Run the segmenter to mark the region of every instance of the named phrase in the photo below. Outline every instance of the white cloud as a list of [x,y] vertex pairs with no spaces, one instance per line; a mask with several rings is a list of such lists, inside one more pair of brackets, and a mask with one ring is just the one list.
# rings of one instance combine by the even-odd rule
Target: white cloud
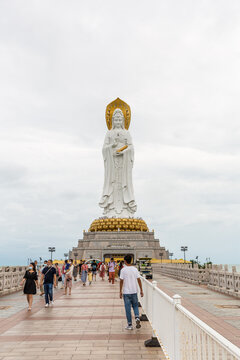
[[98,2],[60,1],[43,2],[31,1],[2,1],[0,7],[0,78],[1,127],[0,140],[0,263],[23,262],[29,257],[46,256],[48,245],[56,245],[58,258],[69,248],[76,244],[82,232],[101,212],[97,205],[103,185],[103,167],[101,148],[106,130],[104,115],[106,104],[118,96],[129,103],[132,109],[132,121],[130,129],[135,146],[134,184],[139,215],[146,219],[150,227],[154,227],[163,244],[179,256],[179,246],[185,244],[189,246],[189,255],[211,256],[217,262],[237,262],[240,206],[239,187],[239,163],[240,159],[239,138],[239,44],[240,29],[238,16],[240,5],[238,1],[232,1],[230,6],[224,2],[204,1],[200,3],[171,1],[131,2],[123,1],[116,10],[116,3],[111,1]]

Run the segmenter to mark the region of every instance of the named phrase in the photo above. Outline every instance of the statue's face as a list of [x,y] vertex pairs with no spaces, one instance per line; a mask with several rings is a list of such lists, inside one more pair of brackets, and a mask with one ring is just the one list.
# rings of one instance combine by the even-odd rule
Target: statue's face
[[121,113],[116,113],[113,118],[113,128],[123,128],[123,122],[124,118]]

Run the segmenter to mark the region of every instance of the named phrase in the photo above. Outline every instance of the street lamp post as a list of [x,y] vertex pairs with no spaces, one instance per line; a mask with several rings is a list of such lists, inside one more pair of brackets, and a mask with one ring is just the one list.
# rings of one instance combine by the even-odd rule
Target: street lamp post
[[52,253],[55,252],[56,248],[55,250],[55,247],[48,247],[48,250],[51,254],[51,262],[52,260]]
[[185,257],[185,253],[187,250],[188,252],[188,246],[181,246],[181,251],[183,251],[184,253],[184,264],[186,260]]
[[171,260],[171,264],[172,263],[172,259],[173,253],[172,252],[170,253],[169,254]]
[[161,264],[162,262],[163,253],[161,252],[160,251],[159,255],[161,259]]

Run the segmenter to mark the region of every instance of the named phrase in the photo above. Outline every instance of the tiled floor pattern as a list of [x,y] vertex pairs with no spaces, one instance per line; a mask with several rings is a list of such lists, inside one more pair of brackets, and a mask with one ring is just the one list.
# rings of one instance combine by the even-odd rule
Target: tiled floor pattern
[[114,285],[99,280],[85,288],[78,282],[74,284],[72,295],[68,296],[63,295],[61,289],[56,293],[54,306],[46,309],[42,299],[38,300],[37,296],[31,313],[27,312],[25,299],[19,294],[9,295],[7,300],[3,298],[4,303],[22,302],[19,310],[15,309],[12,314],[6,313],[4,318],[0,319],[0,360],[25,360],[29,359],[46,360],[57,360],[113,359],[132,359],[165,359],[162,351],[158,348],[144,348],[144,340],[151,338],[151,328],[148,322],[143,322],[141,330],[125,331],[126,322],[123,302],[119,297],[119,282]]
[[[26,307],[26,300],[24,295],[18,292],[13,294],[4,296],[5,297],[0,297],[0,319],[8,318],[10,316],[17,313],[18,312]],[[4,309],[1,309],[5,307],[8,307]]]
[[[182,305],[203,321],[229,340],[236,345],[240,347],[240,308],[234,308],[234,305],[240,305],[240,300],[208,289],[206,286],[193,285],[189,283],[184,282],[168,277],[163,276],[158,274],[154,274],[154,280],[158,282],[158,287],[171,296],[178,294],[182,296]],[[227,305],[227,308],[221,307],[223,306]],[[233,306],[233,308],[229,308],[229,306]]]

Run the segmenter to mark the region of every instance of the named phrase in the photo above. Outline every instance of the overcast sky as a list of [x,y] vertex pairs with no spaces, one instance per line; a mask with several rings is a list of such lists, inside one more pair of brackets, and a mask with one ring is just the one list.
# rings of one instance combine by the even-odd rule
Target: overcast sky
[[106,131],[105,114],[106,105],[118,96],[131,106],[132,114],[130,129],[135,148],[135,160],[133,174],[134,189],[138,210],[136,216],[141,216],[155,233],[161,244],[174,253],[174,257],[181,257],[180,245],[189,246],[187,258],[199,256],[200,262],[209,257],[216,263],[239,263],[240,243],[240,145],[239,110],[240,84],[240,1],[180,0],[135,1],[25,0],[0,0],[0,121],[0,264],[25,264],[28,258],[48,257],[47,246],[56,246],[56,258],[63,258],[64,252],[77,245],[77,241],[95,218],[102,215],[98,206],[103,184],[103,163],[101,150]]

